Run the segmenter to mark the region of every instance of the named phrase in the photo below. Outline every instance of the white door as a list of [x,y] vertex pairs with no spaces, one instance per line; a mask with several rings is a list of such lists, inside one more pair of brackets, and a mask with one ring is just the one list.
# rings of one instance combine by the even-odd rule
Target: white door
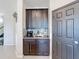
[[79,59],[79,6],[78,8],[79,4],[79,3],[75,3],[75,4],[67,6],[63,8],[60,8],[60,9],[53,12],[53,57],[52,55],[53,59]]

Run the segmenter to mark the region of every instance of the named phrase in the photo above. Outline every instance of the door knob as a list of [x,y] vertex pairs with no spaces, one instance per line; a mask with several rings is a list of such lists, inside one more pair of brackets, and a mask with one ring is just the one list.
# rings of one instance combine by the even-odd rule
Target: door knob
[[75,44],[79,44],[79,42],[78,41],[74,41]]

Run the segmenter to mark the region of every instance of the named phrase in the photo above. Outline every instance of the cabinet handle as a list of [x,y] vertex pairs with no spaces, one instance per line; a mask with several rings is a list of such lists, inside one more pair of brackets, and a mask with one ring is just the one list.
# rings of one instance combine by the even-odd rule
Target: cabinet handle
[[31,43],[30,45],[30,53],[31,51]]

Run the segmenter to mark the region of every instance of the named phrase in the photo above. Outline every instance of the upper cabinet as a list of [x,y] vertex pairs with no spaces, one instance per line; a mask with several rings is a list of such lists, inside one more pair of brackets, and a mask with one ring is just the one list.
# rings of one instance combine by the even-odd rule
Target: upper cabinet
[[32,22],[33,28],[37,29],[35,28],[41,28],[42,22],[42,12],[39,10],[32,10]]
[[29,29],[35,29],[44,28],[48,28],[48,10],[46,9],[34,9],[32,10],[31,8],[30,10],[26,10],[26,28]]
[[[31,25],[32,23],[32,28],[36,28],[37,27],[36,22],[37,24],[36,15],[36,10],[32,11],[32,20],[31,18],[32,22]],[[26,12],[27,12],[27,11],[26,10]],[[29,16],[30,16],[30,15],[29,14]],[[26,18],[26,20],[27,20],[27,19]]]
[[32,11],[31,10],[27,10],[26,15],[26,20],[27,18],[26,23],[26,28],[32,28]]
[[48,11],[47,10],[43,10],[42,14],[43,12],[42,16],[43,14],[43,28],[48,28]]

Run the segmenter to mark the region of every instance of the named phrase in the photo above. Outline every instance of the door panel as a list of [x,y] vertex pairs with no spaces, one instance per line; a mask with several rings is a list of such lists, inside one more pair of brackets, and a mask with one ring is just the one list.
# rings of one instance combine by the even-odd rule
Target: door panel
[[53,38],[53,46],[52,51],[53,49],[53,54],[52,58],[55,59],[56,59],[56,40],[54,36]]
[[58,59],[61,59],[61,43],[62,42],[58,41]]
[[73,45],[66,45],[66,59],[73,59],[73,55],[74,57],[73,52]]
[[62,21],[61,20],[57,22],[57,33],[58,31],[57,35],[59,36],[62,36]]
[[62,43],[61,52],[61,59],[66,59],[66,45]]
[[23,40],[23,54],[25,55],[29,55],[30,51],[29,49],[30,49],[29,45],[30,45],[28,40],[24,39]]
[[74,43],[74,59],[79,59],[79,43],[75,42]]
[[74,34],[74,19],[67,19],[66,22],[66,37],[69,38],[73,38]]
[[73,59],[73,54],[74,56],[73,51],[73,45],[71,45],[63,43],[62,46],[61,50],[63,50],[61,52],[62,56],[61,54],[61,59]]

